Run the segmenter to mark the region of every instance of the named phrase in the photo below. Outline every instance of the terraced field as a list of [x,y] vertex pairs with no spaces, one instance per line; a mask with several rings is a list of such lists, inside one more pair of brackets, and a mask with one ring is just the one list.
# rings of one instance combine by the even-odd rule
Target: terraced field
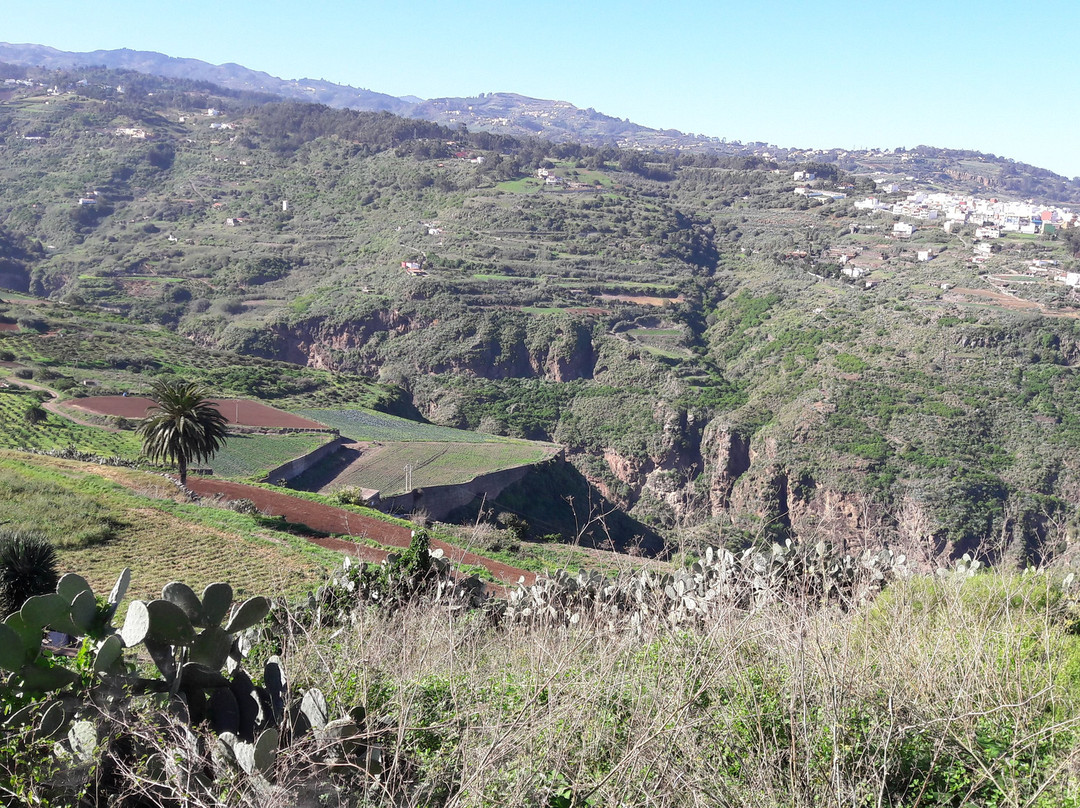
[[28,409],[39,402],[38,396],[32,391],[14,388],[0,389],[0,448],[30,448],[48,450],[73,446],[83,451],[107,455],[117,455],[134,458],[140,454],[141,445],[137,437],[131,432],[111,432],[75,423],[46,411],[44,420],[34,424],[29,422],[26,415]]
[[[61,572],[78,571],[100,592],[107,592],[125,565],[134,570],[130,598],[154,598],[168,581],[181,580],[198,590],[217,579],[231,582],[239,597],[279,592],[295,595],[320,582],[327,565],[339,563],[339,558],[309,543],[305,538],[276,530],[277,522],[212,507],[175,501],[176,489],[157,475],[131,470],[22,454],[0,450],[0,500],[6,495],[6,519],[11,523],[42,531],[57,545]],[[84,511],[56,518],[55,507]]]
[[303,409],[294,412],[301,417],[316,421],[338,430],[342,436],[359,441],[411,441],[473,443],[512,443],[521,441],[476,432],[420,423],[395,416],[368,410],[350,409]]
[[328,492],[344,486],[354,486],[379,490],[385,496],[406,492],[405,465],[412,466],[412,488],[465,483],[481,474],[542,461],[551,456],[554,448],[541,444],[524,442],[470,443],[406,441],[364,447],[355,459],[330,481],[318,486],[317,490]]
[[213,469],[215,476],[237,478],[262,476],[270,470],[317,448],[330,439],[328,435],[312,434],[263,435],[234,434],[229,436],[227,443],[206,465]]

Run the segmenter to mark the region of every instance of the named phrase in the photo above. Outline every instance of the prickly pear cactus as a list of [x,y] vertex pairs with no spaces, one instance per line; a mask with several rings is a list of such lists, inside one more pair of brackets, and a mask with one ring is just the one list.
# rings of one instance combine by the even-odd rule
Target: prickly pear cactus
[[757,609],[780,598],[802,597],[811,601],[862,602],[880,590],[890,578],[904,572],[905,558],[884,549],[855,556],[837,554],[822,542],[813,547],[789,543],[773,545],[768,551],[749,549],[737,556],[724,548],[708,547],[703,557],[685,569],[672,573],[658,573],[645,570],[621,574],[613,578],[582,570],[574,576],[563,570],[528,587],[522,586],[510,593],[502,617],[511,621],[574,624],[586,618],[611,624],[629,618],[634,625],[661,620],[671,623],[706,620],[726,609]]

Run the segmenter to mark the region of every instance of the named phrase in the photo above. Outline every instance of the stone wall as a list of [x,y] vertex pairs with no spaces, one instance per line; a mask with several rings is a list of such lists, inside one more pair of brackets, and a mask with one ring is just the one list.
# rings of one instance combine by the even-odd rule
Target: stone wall
[[384,511],[395,513],[408,513],[422,510],[430,519],[439,520],[455,509],[468,504],[478,497],[484,497],[489,501],[493,500],[507,487],[523,479],[534,466],[526,465],[480,475],[466,483],[454,485],[428,486],[400,495],[379,499],[369,504]]

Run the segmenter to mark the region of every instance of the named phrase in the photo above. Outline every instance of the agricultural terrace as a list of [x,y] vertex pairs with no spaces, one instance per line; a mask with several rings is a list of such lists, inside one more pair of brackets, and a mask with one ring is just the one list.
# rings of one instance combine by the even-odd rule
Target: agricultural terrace
[[395,416],[369,410],[349,409],[320,409],[298,409],[295,414],[335,429],[343,436],[358,441],[412,441],[468,443],[496,443],[519,442],[512,439],[481,433],[422,423]]
[[141,453],[141,442],[130,432],[112,432],[72,422],[40,407],[41,395],[35,391],[13,388],[0,388],[0,448],[27,448],[44,450],[59,449],[72,446],[82,451],[105,455],[114,455],[133,458]]
[[[230,423],[240,426],[311,429],[323,429],[323,424],[286,412],[249,399],[208,399],[215,404]],[[138,419],[144,417],[148,408],[154,405],[153,399],[136,396],[94,396],[80,399],[71,403],[75,406],[96,414]]]
[[237,478],[264,477],[272,469],[314,450],[333,438],[325,434],[302,433],[302,434],[266,435],[231,434],[224,447],[205,465],[212,469],[215,476]]
[[[329,481],[319,485],[318,490],[324,493],[346,486],[374,489],[387,496],[406,492],[404,466],[412,466],[412,487],[463,484],[482,474],[539,462],[552,456],[555,447],[544,444],[516,441],[481,443],[424,442],[415,440],[393,442],[361,448],[358,457]],[[304,487],[300,477],[300,487]]]

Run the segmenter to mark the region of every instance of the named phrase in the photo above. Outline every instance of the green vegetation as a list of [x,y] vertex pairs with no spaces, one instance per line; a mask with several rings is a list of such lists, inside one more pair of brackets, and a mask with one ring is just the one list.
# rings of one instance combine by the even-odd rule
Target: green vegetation
[[314,434],[286,435],[230,434],[225,445],[206,465],[213,469],[214,476],[234,478],[263,478],[270,470],[312,451],[327,442],[327,436]]
[[[54,413],[39,409],[43,394],[13,387],[0,390],[0,448],[28,448],[45,450],[60,449],[73,446],[83,451],[134,458],[139,454],[139,441],[128,432],[109,432],[75,423]],[[27,413],[33,411],[39,416],[29,420]]]
[[32,597],[47,594],[53,591],[58,581],[56,553],[52,545],[44,535],[37,532],[0,530],[0,612],[6,615],[21,608],[24,602]]
[[188,463],[210,460],[225,444],[227,439],[227,420],[218,407],[209,402],[204,389],[193,383],[180,381],[159,381],[154,382],[151,394],[154,404],[149,407],[137,430],[143,441],[143,453],[151,459],[177,465],[180,485],[186,486]]
[[[849,199],[876,192],[852,155],[790,166],[746,154],[651,153],[466,132],[394,117],[283,103],[167,79],[121,77],[99,70],[95,89],[76,84],[84,72],[35,72],[35,80],[72,90],[50,105],[35,88],[16,88],[3,110],[9,131],[44,130],[45,141],[9,143],[2,160],[0,239],[8,278],[22,295],[5,295],[0,316],[20,329],[0,332],[2,361],[67,398],[87,391],[141,393],[157,378],[182,377],[226,396],[252,396],[320,416],[359,441],[428,440],[422,425],[356,423],[350,413],[373,409],[497,436],[557,442],[600,499],[629,513],[639,526],[692,551],[700,533],[728,532],[746,542],[820,534],[896,542],[936,548],[927,565],[972,549],[996,560],[996,545],[1015,539],[1017,563],[1047,561],[1079,522],[1072,493],[1080,481],[1072,456],[1080,442],[1077,307],[1067,288],[1050,280],[1012,285],[1017,298],[997,294],[982,277],[1028,275],[1035,260],[1063,272],[1077,269],[1076,238],[1070,230],[1011,240],[981,268],[969,263],[971,227],[950,235],[928,221],[908,243],[889,238],[890,220],[857,210]],[[1053,177],[979,155],[922,148],[877,156],[871,169],[966,189],[942,172],[985,177],[993,189],[1063,198],[1073,192]],[[6,445],[76,446],[131,455],[130,434],[77,431],[26,400],[2,411]],[[814,171],[825,189],[849,195],[827,203],[794,194],[789,169]],[[235,129],[226,140],[191,111],[211,106]],[[582,186],[564,191],[540,190],[539,167]],[[841,274],[841,254],[872,266],[857,282]],[[117,127],[135,125],[154,133],[147,142],[115,135]],[[276,456],[237,463],[235,474],[252,474],[287,452]],[[442,433],[430,439],[460,443],[490,439]],[[915,245],[936,248],[933,262],[915,261]],[[468,475],[481,460],[455,457]],[[93,189],[95,206],[75,204]]]
[[[359,459],[336,477],[330,487],[353,486],[378,490],[385,496],[404,492],[406,478],[404,468],[410,465],[413,486],[421,488],[428,486],[460,484],[468,481],[479,474],[539,462],[551,456],[549,447],[524,442],[466,443],[407,441],[386,443],[363,450]],[[303,476],[298,483],[303,488]]]
[[[260,596],[245,599],[222,581],[200,590],[173,581],[153,601],[131,600],[117,619],[129,575],[122,575],[114,599],[97,601],[91,583],[72,575],[4,622],[0,713],[31,733],[0,728],[0,783],[23,801],[74,806],[81,791],[101,801],[128,783],[159,800],[174,794],[176,778],[209,767],[216,779],[192,777],[182,797],[198,793],[205,804],[234,805],[266,788],[317,787],[325,805],[420,805],[630,804],[643,799],[669,806],[697,805],[703,793],[733,804],[821,805],[837,798],[849,803],[1068,806],[1080,801],[1076,779],[1065,775],[1075,756],[1080,684],[1073,577],[989,572],[968,559],[939,576],[906,575],[886,551],[842,558],[827,548],[784,548],[770,556],[732,556],[713,549],[692,566],[667,577],[640,571],[612,578],[582,572],[517,590],[497,606],[502,619],[495,625],[477,595],[477,579],[455,582],[421,530],[406,551],[380,565],[346,565],[313,596],[289,607]],[[109,687],[116,677],[196,695],[200,709],[169,714],[153,701],[121,695],[111,708],[88,710],[88,687]],[[85,650],[71,660],[40,649],[41,628],[71,622]],[[175,755],[176,742],[194,729],[236,752],[193,758]],[[220,673],[235,634],[251,629],[259,640],[239,655],[242,673]],[[265,697],[268,710],[236,711],[220,689]],[[143,644],[152,654],[152,668],[123,651]],[[49,715],[49,702],[58,694],[73,714]],[[94,738],[119,731],[126,743],[97,744]],[[316,748],[298,743],[314,729],[321,741]],[[61,773],[56,754],[81,764]],[[258,686],[245,670],[263,669]]]
[[212,581],[223,570],[229,570],[235,588],[242,593],[301,590],[316,579],[335,556],[284,530],[278,520],[211,507],[174,502],[175,486],[159,476],[132,470],[0,451],[0,497],[5,503],[4,528],[42,532],[56,546],[60,572],[77,571],[96,587],[108,587],[122,569],[137,558],[142,572],[136,593],[140,596],[151,595],[165,584],[180,577],[200,587]]
[[358,410],[302,409],[294,411],[299,415],[319,422],[338,430],[345,437],[360,441],[401,442],[412,441],[470,443],[507,442],[505,438],[468,431],[427,424],[369,410]]

